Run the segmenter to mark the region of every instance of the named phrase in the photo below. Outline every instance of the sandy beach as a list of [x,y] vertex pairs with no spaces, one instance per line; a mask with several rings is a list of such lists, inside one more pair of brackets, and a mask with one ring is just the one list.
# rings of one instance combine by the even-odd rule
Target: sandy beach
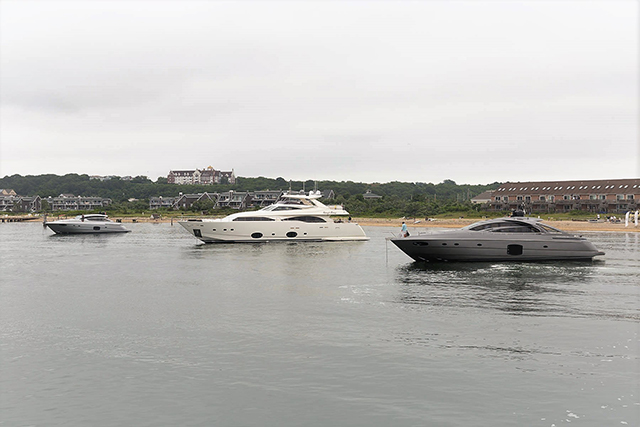
[[[402,222],[405,221],[409,229],[416,228],[459,228],[481,220],[480,218],[444,219],[420,220],[396,218],[360,218],[354,217],[351,222],[356,222],[363,226],[377,226],[396,227],[400,229]],[[545,220],[543,217],[544,222],[554,227],[564,231],[573,232],[588,232],[595,231],[618,232],[640,232],[640,226],[637,228],[631,220],[626,228],[624,221],[617,223],[612,223],[604,221],[599,222],[560,220]],[[191,218],[202,218],[197,216],[167,218],[163,217],[158,219],[147,217],[141,217],[133,218],[129,217],[123,218],[113,217],[112,220],[119,220],[124,223],[131,223],[135,222],[146,223],[168,223],[173,221],[174,223]]]
[[[563,231],[574,232],[605,231],[612,232],[640,232],[640,226],[638,227],[631,221],[626,228],[624,221],[619,223],[579,221],[555,220],[544,220],[544,222]],[[412,219],[405,221],[409,229],[414,228],[436,227],[443,228],[460,228],[481,220],[477,218],[464,218],[460,219],[436,219],[428,221],[422,220],[416,221]],[[364,226],[385,226],[396,227],[400,229],[403,219],[384,219],[356,218],[352,220]]]

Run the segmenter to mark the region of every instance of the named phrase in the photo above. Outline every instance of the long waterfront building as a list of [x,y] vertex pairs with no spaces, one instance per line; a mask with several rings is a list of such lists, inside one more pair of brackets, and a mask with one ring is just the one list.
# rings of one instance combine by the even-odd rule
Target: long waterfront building
[[488,197],[479,199],[491,210],[501,211],[519,209],[523,209],[527,212],[540,213],[568,212],[574,210],[581,210],[596,213],[623,213],[630,210],[637,210],[640,197],[640,179],[634,178],[632,179],[593,180],[556,181],[514,182],[507,182],[492,192]]

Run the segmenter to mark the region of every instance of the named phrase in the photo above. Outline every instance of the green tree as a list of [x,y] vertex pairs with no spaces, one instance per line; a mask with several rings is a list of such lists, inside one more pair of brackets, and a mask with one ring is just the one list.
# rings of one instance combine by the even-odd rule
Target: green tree
[[190,210],[196,212],[206,212],[211,211],[214,209],[215,203],[211,200],[207,199],[205,200],[199,200],[194,203],[192,205]]

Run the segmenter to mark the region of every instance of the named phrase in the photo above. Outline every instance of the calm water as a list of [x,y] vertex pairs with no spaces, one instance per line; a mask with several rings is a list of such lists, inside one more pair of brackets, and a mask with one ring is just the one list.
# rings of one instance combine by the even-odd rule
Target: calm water
[[0,426],[558,426],[562,425],[593,426],[640,425],[639,352],[640,238],[638,233],[585,233],[606,254],[602,261],[583,263],[417,265],[384,239],[397,229],[366,227],[370,242],[282,244],[202,245],[175,224],[128,224],[131,234],[104,236],[55,236],[38,223],[0,224]]

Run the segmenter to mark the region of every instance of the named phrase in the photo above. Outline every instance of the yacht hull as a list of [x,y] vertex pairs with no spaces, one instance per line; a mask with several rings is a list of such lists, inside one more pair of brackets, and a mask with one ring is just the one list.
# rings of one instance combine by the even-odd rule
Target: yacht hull
[[240,221],[202,220],[179,221],[179,224],[190,233],[205,243],[234,243],[282,241],[361,241],[368,240],[363,229],[356,223],[340,222],[310,223],[294,221]]
[[470,238],[450,233],[445,236],[420,236],[390,239],[396,246],[416,261],[538,261],[569,260],[590,260],[599,255],[604,255],[589,241],[580,237],[560,236],[556,237],[540,236],[514,236],[508,239],[494,238]]
[[89,234],[126,233],[131,231],[129,230],[125,229],[120,223],[82,223],[66,222],[68,223],[60,222],[48,222],[44,224],[57,234]]

